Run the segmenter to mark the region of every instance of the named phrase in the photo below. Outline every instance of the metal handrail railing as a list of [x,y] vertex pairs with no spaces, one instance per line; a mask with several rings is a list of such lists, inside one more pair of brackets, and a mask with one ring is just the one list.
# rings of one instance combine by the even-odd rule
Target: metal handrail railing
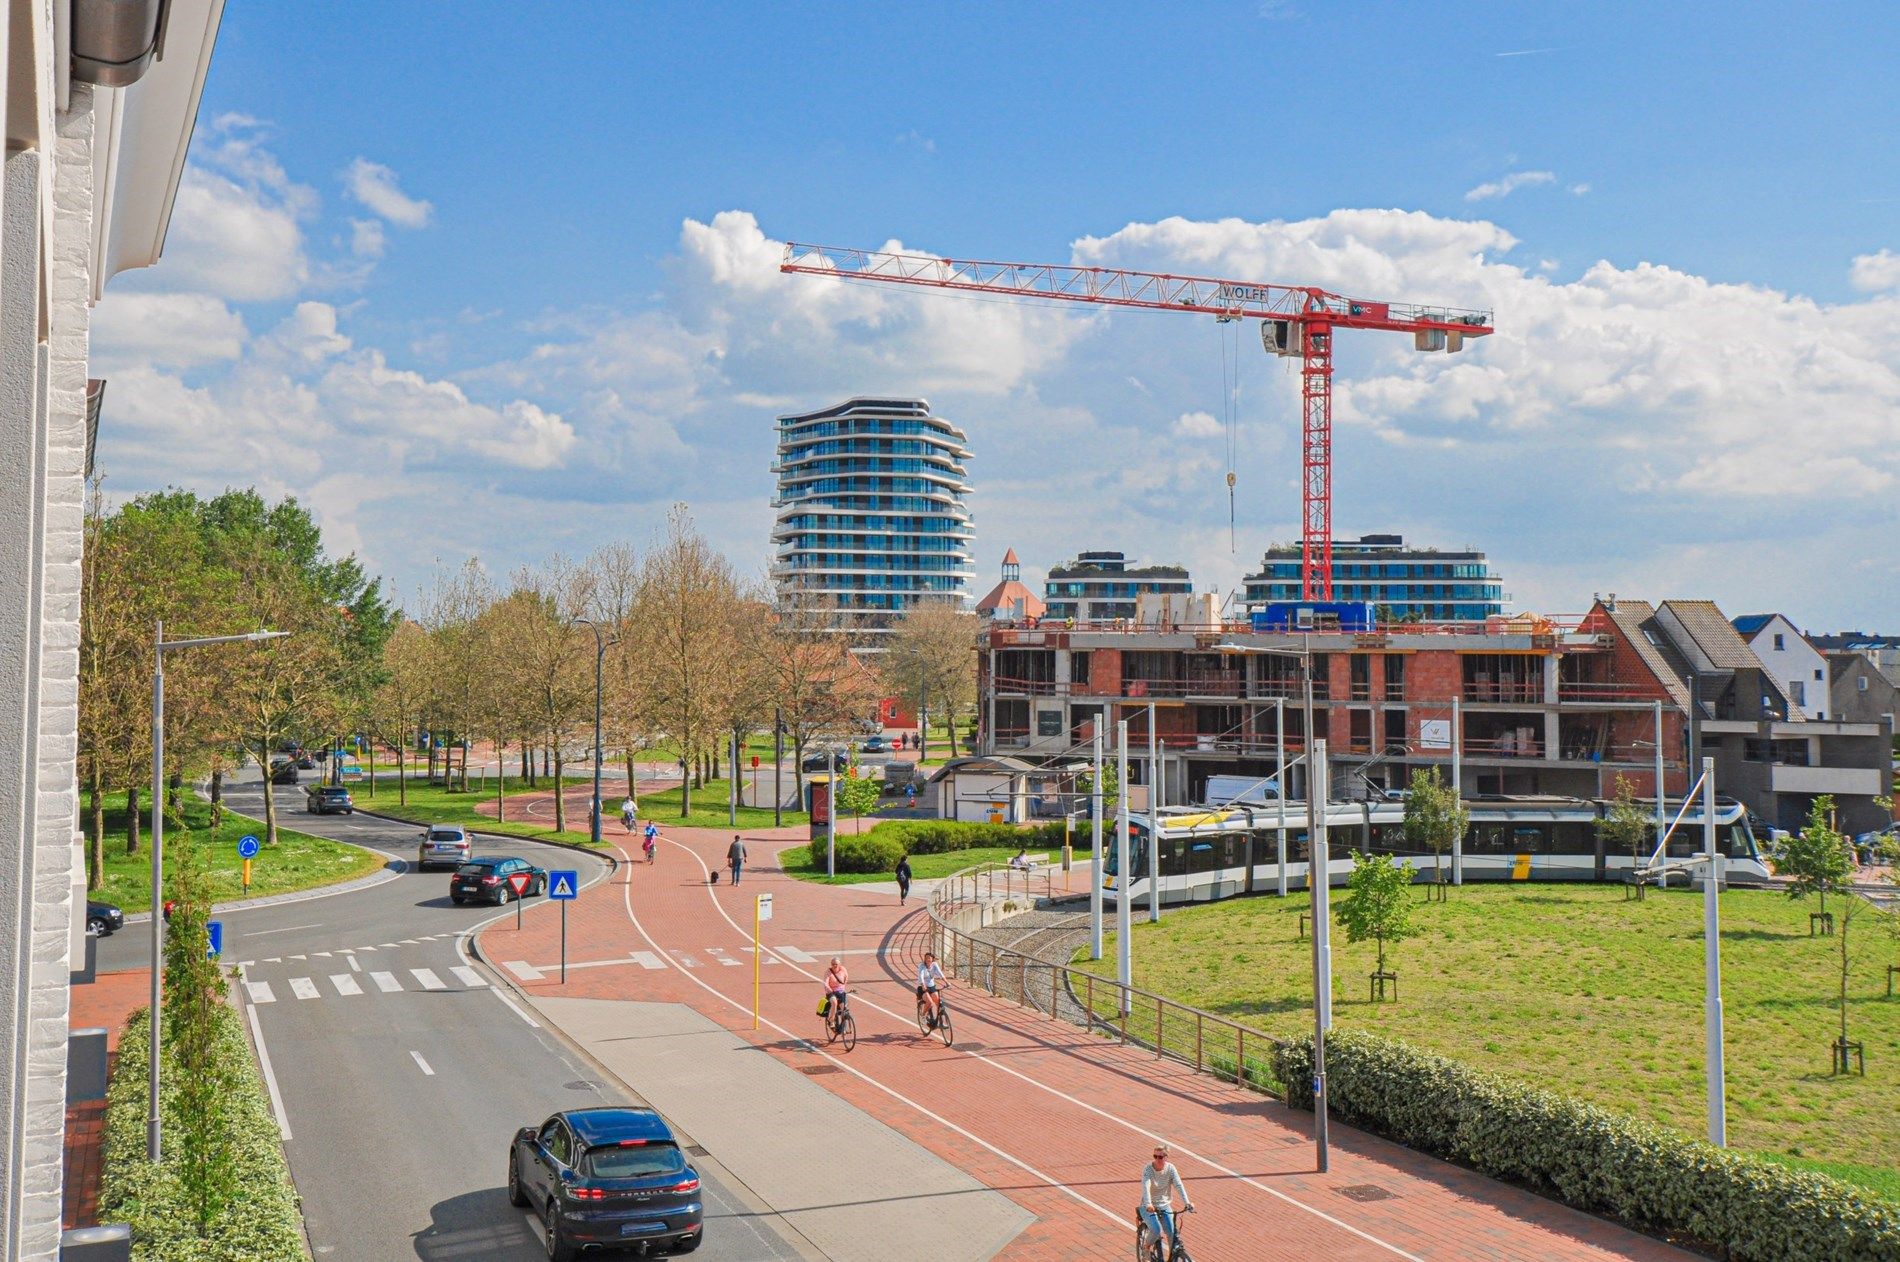
[[979,928],[988,925],[987,909],[1012,904],[1018,895],[1032,901],[1039,884],[1045,896],[1053,893],[1054,870],[1039,873],[988,863],[954,873],[937,884],[927,903],[932,948],[949,977],[1055,1019],[1153,1051],[1157,1058],[1170,1058],[1216,1077],[1284,1097],[1284,1087],[1272,1068],[1271,1051],[1291,1041],[1075,966],[1043,960],[982,939],[952,921],[974,918]]

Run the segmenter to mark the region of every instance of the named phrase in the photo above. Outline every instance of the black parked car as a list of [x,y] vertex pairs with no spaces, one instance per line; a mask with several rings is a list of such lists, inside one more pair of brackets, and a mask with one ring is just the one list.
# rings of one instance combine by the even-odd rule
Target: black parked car
[[507,1185],[511,1204],[533,1209],[544,1221],[550,1258],[560,1262],[577,1257],[581,1249],[635,1247],[643,1251],[692,1252],[702,1240],[703,1212],[700,1181],[664,1120],[651,1109],[604,1107],[557,1112],[540,1125],[522,1128],[511,1142]]
[[125,922],[123,912],[116,905],[88,900],[86,907],[86,931],[89,936],[97,937],[111,934],[122,928]]
[[290,760],[275,761],[271,764],[270,779],[272,784],[297,784],[299,780],[299,773],[295,762]]
[[306,812],[323,814],[336,813],[353,814],[353,799],[348,789],[342,786],[317,786],[308,791]]
[[523,897],[546,893],[547,872],[519,858],[504,856],[489,856],[468,860],[460,865],[451,878],[450,896],[453,903],[460,905],[468,901],[492,901],[499,906],[515,896],[508,879],[512,875],[526,872],[530,877]]

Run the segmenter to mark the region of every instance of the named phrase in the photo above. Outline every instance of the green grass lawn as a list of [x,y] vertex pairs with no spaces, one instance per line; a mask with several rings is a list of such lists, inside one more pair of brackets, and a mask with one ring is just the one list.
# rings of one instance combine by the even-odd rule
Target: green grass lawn
[[[1019,852],[1017,847],[973,848],[934,854],[910,855],[913,878],[917,880],[941,878],[966,868],[985,863],[1005,863]],[[815,865],[804,859],[805,852],[801,847],[784,853],[785,872],[792,876],[822,884],[848,885],[894,880],[890,873],[841,873],[827,881],[822,860]],[[1079,875],[1073,878],[1075,888],[1086,891],[1088,885]],[[1055,877],[1059,893],[1062,879],[1058,865]],[[1043,870],[1037,872],[1039,879]]]
[[[1700,1135],[1704,1134],[1702,897],[1698,892],[1653,892],[1642,902],[1626,902],[1620,886],[1463,886],[1444,904],[1419,904],[1415,917],[1421,935],[1388,950],[1388,967],[1400,973],[1403,1002],[1374,1004],[1366,999],[1374,945],[1350,943],[1334,928],[1335,1024],[1396,1037],[1479,1067]],[[1900,1190],[1900,998],[1886,999],[1886,966],[1900,959],[1900,946],[1871,912],[1855,920],[1849,1036],[1865,1042],[1867,1076],[1830,1077],[1829,1044],[1837,1035],[1837,939],[1808,937],[1806,904],[1772,892],[1733,890],[1721,897],[1729,1143],[1821,1170],[1895,1197]],[[1132,945],[1136,985],[1278,1034],[1297,1035],[1310,1030],[1311,948],[1296,932],[1307,898],[1247,898],[1167,914],[1160,925],[1137,924]],[[1112,975],[1113,951],[1091,967]]]
[[[278,846],[263,849],[253,863],[249,897],[287,893],[351,880],[378,871],[387,861],[380,853],[286,829],[280,798]],[[226,810],[221,827],[210,828],[211,804],[193,796],[184,799],[185,830],[168,818],[165,839],[167,872],[180,846],[190,844],[203,855],[215,901],[245,898],[237,840],[249,832],[263,838],[264,824]],[[105,873],[102,887],[89,893],[90,898],[115,904],[128,913],[150,909],[149,814],[141,820],[140,848],[136,855],[126,855],[123,805],[105,812]],[[89,813],[81,811],[89,830]]]
[[[507,817],[501,820],[477,810],[478,803],[491,807],[495,799],[492,780],[484,791],[473,784],[467,793],[412,780],[406,789],[407,805],[401,804],[393,778],[379,781],[376,798],[369,797],[366,784],[352,790],[362,808],[421,822],[459,823],[485,831],[536,839],[552,838],[586,844],[589,840],[586,814],[577,812],[567,820],[568,828],[557,834],[552,825],[551,805],[532,818],[512,799],[549,790],[552,781],[543,777],[538,789],[507,788],[504,800]],[[670,827],[727,827],[727,782],[720,779],[692,791],[692,811],[682,818],[680,811],[680,789],[640,795],[640,819],[654,819],[663,830]],[[737,827],[742,830],[768,829],[774,825],[773,812],[767,808],[740,807]],[[621,836],[618,812],[621,795],[606,792],[606,828],[609,836]],[[782,817],[786,826],[804,824],[806,813],[787,810]],[[569,777],[569,786],[590,784],[589,777]]]

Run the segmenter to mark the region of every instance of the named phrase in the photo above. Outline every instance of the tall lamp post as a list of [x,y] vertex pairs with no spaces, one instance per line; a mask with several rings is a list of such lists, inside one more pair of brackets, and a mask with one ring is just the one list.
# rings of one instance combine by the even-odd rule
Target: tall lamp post
[[[290,632],[261,630],[244,634],[165,641],[162,620],[155,623],[152,722],[151,885],[151,978],[150,983],[147,1145],[149,1161],[159,1162],[161,1149],[160,1071],[163,952],[165,919],[163,913],[164,716],[164,655],[168,651],[226,643],[260,641],[288,636]],[[263,769],[268,777],[268,755]]]
[[[600,626],[590,619],[578,617],[571,619],[571,625],[588,625],[592,631],[596,642],[596,699],[594,721],[594,757],[590,834],[592,844],[597,847],[602,844],[602,719],[603,673],[605,648],[618,643],[617,637],[604,637]],[[633,788],[630,769],[629,795]],[[556,794],[563,792],[557,783]]]

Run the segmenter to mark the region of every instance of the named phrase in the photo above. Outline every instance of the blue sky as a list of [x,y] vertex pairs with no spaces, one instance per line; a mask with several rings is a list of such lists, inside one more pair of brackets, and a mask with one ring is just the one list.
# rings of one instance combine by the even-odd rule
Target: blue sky
[[1228,542],[1219,331],[1193,318],[1082,316],[859,291],[771,272],[776,240],[905,246],[966,257],[1097,261],[1343,288],[1369,297],[1497,306],[1499,336],[1458,360],[1415,358],[1399,338],[1343,346],[1337,520],[1341,534],[1399,528],[1425,542],[1490,549],[1520,607],[1576,611],[1594,591],[1714,597],[1735,613],[1774,606],[1813,626],[1895,623],[1894,567],[1874,541],[1891,532],[1900,417],[1900,220],[1895,27],[1886,8],[1648,5],[1441,7],[1256,3],[1227,5],[956,6],[554,5],[229,6],[166,262],[112,286],[94,344],[114,383],[100,454],[112,492],[253,480],[311,501],[332,531],[409,592],[472,552],[497,571],[647,533],[678,498],[747,573],[767,559],[772,415],[887,389],[922,393],[971,433],[980,582],[1012,544],[1033,571],[1090,546],[1191,563],[1202,586],[1230,590],[1268,542],[1295,533],[1294,384],[1256,352],[1243,361],[1237,407],[1239,546]]

